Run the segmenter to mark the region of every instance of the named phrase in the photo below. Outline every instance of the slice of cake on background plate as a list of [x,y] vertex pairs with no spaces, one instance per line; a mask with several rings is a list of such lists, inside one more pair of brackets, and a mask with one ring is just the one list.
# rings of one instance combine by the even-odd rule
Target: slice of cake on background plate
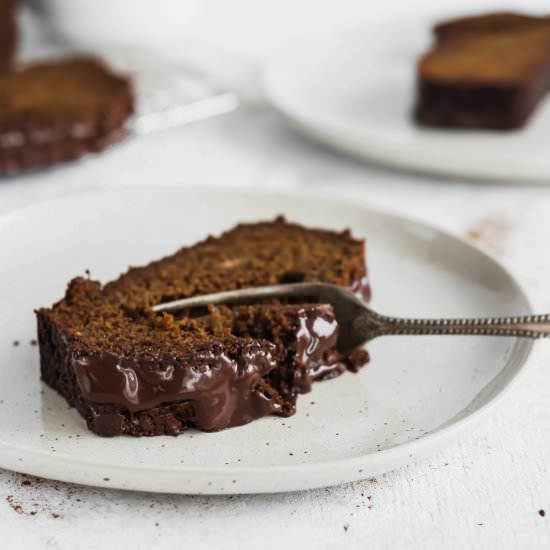
[[533,17],[525,15],[503,12],[452,20],[441,23],[434,28],[435,44],[419,61],[417,69],[417,101],[414,114],[416,121],[422,125],[439,127],[501,130],[517,129],[525,125],[532,114],[550,89],[550,17]]

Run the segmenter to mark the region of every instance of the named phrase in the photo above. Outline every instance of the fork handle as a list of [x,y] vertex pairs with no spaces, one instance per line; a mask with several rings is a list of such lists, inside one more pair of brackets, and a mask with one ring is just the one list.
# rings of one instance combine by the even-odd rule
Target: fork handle
[[[374,319],[369,320],[371,325],[370,332],[372,338],[385,335],[478,335],[522,337],[536,339],[550,337],[550,314],[492,318],[472,319],[413,319],[392,317],[376,314]],[[375,327],[371,327],[374,320]]]

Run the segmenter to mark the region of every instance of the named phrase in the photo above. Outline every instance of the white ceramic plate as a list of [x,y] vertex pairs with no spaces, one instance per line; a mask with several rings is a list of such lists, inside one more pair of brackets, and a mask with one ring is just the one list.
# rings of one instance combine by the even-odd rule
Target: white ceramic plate
[[470,131],[425,129],[415,126],[411,116],[415,93],[415,65],[418,57],[430,44],[430,30],[435,20],[410,19],[399,20],[376,27],[368,26],[337,32],[331,36],[296,45],[268,68],[265,77],[265,89],[269,101],[311,136],[341,150],[361,157],[401,168],[460,177],[489,178],[497,180],[526,180],[550,183],[550,102],[543,103],[526,129],[512,132]]
[[104,439],[88,432],[82,419],[57,394],[39,382],[38,348],[29,344],[35,333],[34,307],[49,305],[62,296],[67,280],[90,269],[93,277],[106,282],[131,265],[140,265],[244,220],[268,219],[280,213],[305,224],[341,229],[349,226],[357,237],[368,237],[368,258],[376,308],[389,314],[411,316],[465,316],[528,313],[532,310],[524,293],[508,272],[494,260],[462,240],[425,225],[373,209],[305,195],[224,191],[188,187],[179,189],[139,189],[79,194],[30,207],[0,218],[0,288],[2,292],[0,322],[0,467],[66,481],[136,490],[199,494],[255,493],[300,490],[366,478],[410,463],[445,445],[485,416],[521,369],[530,352],[531,342],[505,338],[440,337],[407,337],[379,339],[369,346],[373,360],[361,373],[317,384],[311,394],[301,397],[296,416],[289,418],[268,417],[243,427],[212,434],[191,431],[178,437]]

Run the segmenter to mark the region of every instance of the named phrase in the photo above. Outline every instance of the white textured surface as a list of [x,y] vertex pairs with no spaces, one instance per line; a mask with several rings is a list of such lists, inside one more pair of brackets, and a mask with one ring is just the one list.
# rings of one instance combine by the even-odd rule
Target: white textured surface
[[[377,478],[341,487],[289,495],[242,497],[195,497],[161,496],[92,489],[45,481],[29,480],[8,471],[0,472],[0,519],[2,548],[179,548],[324,548],[513,549],[517,548],[542,549],[550,546],[550,516],[540,517],[538,509],[550,510],[550,412],[547,401],[550,384],[550,343],[540,342],[544,350],[496,416],[454,446],[424,462]],[[469,234],[485,242],[523,280],[540,312],[550,311],[550,256],[548,242],[550,234],[550,190],[519,185],[501,186],[423,178],[388,172],[339,157],[314,144],[305,142],[275,115],[262,111],[238,114],[118,146],[99,158],[46,173],[0,181],[0,212],[55,196],[97,186],[177,184],[179,179],[193,177],[216,183],[307,189],[386,206],[421,217],[461,234]]]

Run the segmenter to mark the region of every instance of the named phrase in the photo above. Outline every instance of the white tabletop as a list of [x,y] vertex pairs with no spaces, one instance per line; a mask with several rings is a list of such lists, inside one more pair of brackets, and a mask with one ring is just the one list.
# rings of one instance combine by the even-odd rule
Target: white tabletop
[[[2,548],[112,548],[155,549],[176,547],[229,549],[414,548],[422,549],[513,548],[548,548],[550,541],[550,409],[547,396],[550,385],[550,346],[540,341],[542,351],[493,418],[447,450],[416,465],[369,480],[348,485],[294,494],[234,497],[196,497],[143,494],[91,488],[38,479],[0,470],[0,519]],[[300,137],[277,115],[264,108],[235,114],[121,144],[97,157],[51,171],[0,181],[0,212],[69,193],[105,186],[176,185],[199,181],[206,185],[246,185],[262,188],[294,188],[367,202],[419,217],[479,242],[496,254],[518,277],[529,291],[539,312],[550,312],[550,244],[550,187],[506,186],[426,178],[389,171],[344,158]]]

